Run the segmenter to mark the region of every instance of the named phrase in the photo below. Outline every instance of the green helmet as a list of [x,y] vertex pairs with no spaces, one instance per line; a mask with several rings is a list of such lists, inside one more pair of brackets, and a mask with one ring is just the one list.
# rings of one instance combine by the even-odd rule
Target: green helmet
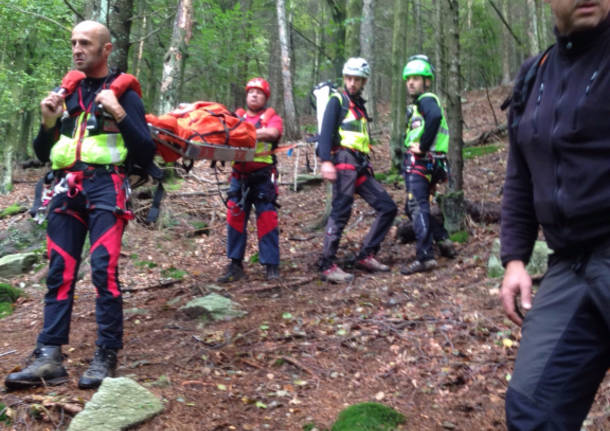
[[404,68],[402,76],[404,81],[411,76],[421,76],[429,78],[434,80],[434,69],[429,60],[427,56],[423,55],[414,55],[409,58],[407,63]]

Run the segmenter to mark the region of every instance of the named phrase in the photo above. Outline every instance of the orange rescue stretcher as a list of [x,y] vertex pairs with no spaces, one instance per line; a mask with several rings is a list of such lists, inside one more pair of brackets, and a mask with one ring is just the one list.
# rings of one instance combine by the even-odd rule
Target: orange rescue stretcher
[[204,159],[223,161],[252,161],[255,155],[256,133],[255,126],[234,115],[223,105],[213,102],[198,101],[193,103],[179,105],[177,109],[158,117],[147,113],[146,118],[153,139],[157,146],[157,153],[167,162],[174,162],[181,158],[192,161]]

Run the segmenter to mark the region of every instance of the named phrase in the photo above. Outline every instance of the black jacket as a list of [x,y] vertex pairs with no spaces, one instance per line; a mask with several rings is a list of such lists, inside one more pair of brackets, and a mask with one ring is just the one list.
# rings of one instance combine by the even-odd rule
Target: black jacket
[[[596,28],[566,36],[558,36],[556,45],[551,49],[545,62],[540,66],[519,122],[515,124],[515,107],[511,106],[509,114],[509,131],[510,145],[502,208],[501,235],[501,257],[504,264],[511,260],[528,261],[540,224],[550,248],[559,253],[581,252],[610,237],[610,16]],[[520,77],[529,69],[530,60],[521,67]]]

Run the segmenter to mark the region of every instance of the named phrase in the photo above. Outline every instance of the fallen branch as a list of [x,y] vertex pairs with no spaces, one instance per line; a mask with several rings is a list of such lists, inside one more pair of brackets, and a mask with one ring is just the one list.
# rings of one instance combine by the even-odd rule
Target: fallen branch
[[154,285],[142,287],[140,288],[125,288],[121,290],[124,292],[137,292],[156,289],[161,289],[170,287],[175,284],[180,282],[183,280],[176,279],[175,280],[171,280]]
[[249,294],[256,293],[262,293],[278,289],[279,288],[291,288],[298,287],[305,284],[309,283],[317,279],[317,275],[312,277],[308,277],[300,279],[292,283],[286,284],[281,281],[277,284],[269,285],[261,288],[247,289],[243,289],[236,292],[240,294],[243,293]]
[[314,372],[306,366],[301,363],[295,359],[285,356],[276,356],[275,358],[278,360],[282,360],[287,362],[301,369],[306,372],[312,376],[318,378],[319,380],[319,376]]
[[463,145],[466,147],[483,145],[493,138],[498,138],[498,139],[502,137],[506,134],[507,130],[507,125],[508,124],[504,123],[492,129],[482,133],[479,137],[469,141],[464,141]]
[[6,352],[0,353],[0,357],[6,356],[10,354],[16,353],[17,351],[15,350],[11,350]]

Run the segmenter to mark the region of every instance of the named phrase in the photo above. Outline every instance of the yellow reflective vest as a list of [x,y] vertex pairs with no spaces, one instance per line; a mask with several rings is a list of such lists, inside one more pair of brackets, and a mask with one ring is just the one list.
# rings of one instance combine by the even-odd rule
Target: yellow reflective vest
[[[363,112],[359,119],[354,112],[354,109],[348,109],[347,115],[345,117],[339,127],[338,132],[340,140],[339,145],[342,147],[348,148],[366,154],[370,153],[370,139],[368,129],[368,123],[366,117]],[[338,93],[334,93],[331,97],[337,97],[342,105],[343,103],[342,96]]]

